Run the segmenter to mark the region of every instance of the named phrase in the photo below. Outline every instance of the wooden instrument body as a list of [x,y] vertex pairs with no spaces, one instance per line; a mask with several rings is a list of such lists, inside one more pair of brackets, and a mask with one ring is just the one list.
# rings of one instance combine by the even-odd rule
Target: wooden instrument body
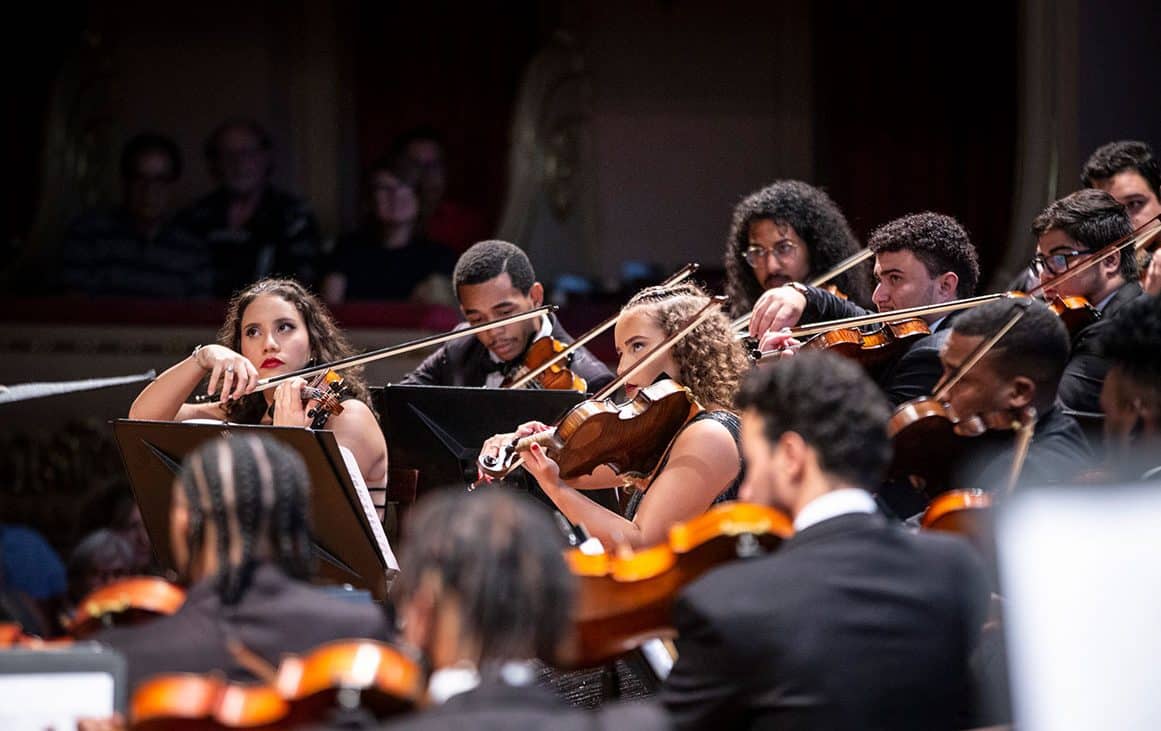
[[674,636],[670,610],[677,593],[685,586],[716,566],[740,557],[748,557],[774,550],[793,533],[792,523],[784,514],[766,506],[744,503],[727,503],[713,508],[698,518],[673,526],[665,543],[628,554],[608,553],[588,555],[575,548],[566,552],[566,561],[580,582],[578,601],[574,611],[575,633],[574,642],[564,661],[568,666],[587,667],[605,662],[639,646],[648,639]]
[[106,627],[138,624],[158,617],[174,614],[184,603],[186,594],[183,589],[172,583],[158,577],[146,576],[134,576],[113,582],[91,593],[80,602],[77,612],[67,629],[74,638],[83,639]]
[[[567,349],[568,345],[551,337],[546,336],[534,340],[526,351],[521,366],[504,380],[501,387],[506,387],[526,374],[539,368]],[[534,379],[528,387],[535,387],[554,390],[571,390],[581,392],[587,391],[587,381],[575,374],[567,367],[567,363],[555,363]]]

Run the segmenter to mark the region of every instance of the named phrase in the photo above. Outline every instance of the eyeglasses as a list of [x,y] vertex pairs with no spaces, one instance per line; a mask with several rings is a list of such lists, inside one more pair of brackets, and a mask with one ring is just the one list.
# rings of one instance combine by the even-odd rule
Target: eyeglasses
[[748,247],[744,252],[744,257],[747,263],[752,267],[756,267],[768,257],[772,255],[782,263],[792,258],[796,255],[798,247],[795,243],[783,240],[770,249],[757,245]]
[[1030,262],[1030,267],[1035,276],[1041,276],[1047,272],[1056,275],[1062,274],[1069,269],[1071,259],[1092,252],[1088,250],[1072,250],[1070,251],[1057,253],[1046,256],[1038,253]]

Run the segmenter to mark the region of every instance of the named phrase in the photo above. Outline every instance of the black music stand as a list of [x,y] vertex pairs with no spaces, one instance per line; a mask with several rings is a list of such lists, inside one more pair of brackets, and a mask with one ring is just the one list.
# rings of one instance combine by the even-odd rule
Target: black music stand
[[[570,391],[534,389],[506,389],[392,384],[371,389],[372,397],[380,415],[392,469],[409,468],[418,470],[417,497],[433,490],[454,485],[466,485],[476,480],[478,451],[484,440],[496,434],[509,432],[522,423],[533,420],[553,424],[575,405],[586,398],[586,394]],[[585,491],[587,495],[599,503],[616,510],[615,492],[610,489]],[[548,501],[537,488],[533,493]]]
[[169,518],[171,487],[184,457],[208,439],[237,434],[262,434],[276,439],[300,452],[310,474],[314,550],[319,558],[319,578],[326,583],[343,583],[367,590],[378,600],[382,600],[399,568],[365,487],[357,487],[332,431],[299,428],[211,423],[180,423],[121,419],[111,422],[144,523],[161,567],[173,569],[169,537]]

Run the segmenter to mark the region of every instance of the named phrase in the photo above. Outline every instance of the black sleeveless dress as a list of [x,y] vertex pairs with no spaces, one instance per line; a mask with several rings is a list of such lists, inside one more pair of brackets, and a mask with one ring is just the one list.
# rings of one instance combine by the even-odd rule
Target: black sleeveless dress
[[[738,491],[745,474],[745,465],[741,458],[740,441],[740,418],[735,414],[726,410],[701,411],[681,429],[675,439],[690,425],[699,421],[712,420],[724,426],[730,433],[738,450],[739,458],[739,467],[738,472],[733,481],[714,499],[713,504],[716,504],[737,499]],[[646,491],[636,490],[630,498],[625,511],[625,517],[631,521],[634,517]],[[668,453],[658,467],[657,474],[661,472],[667,464],[669,457]]]

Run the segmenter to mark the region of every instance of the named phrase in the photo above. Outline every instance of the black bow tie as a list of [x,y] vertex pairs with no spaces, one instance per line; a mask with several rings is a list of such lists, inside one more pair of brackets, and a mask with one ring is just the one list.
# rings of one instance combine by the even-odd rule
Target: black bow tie
[[518,361],[506,362],[498,362],[489,357],[485,357],[482,366],[482,370],[485,376],[494,373],[500,373],[506,375],[512,370]]

